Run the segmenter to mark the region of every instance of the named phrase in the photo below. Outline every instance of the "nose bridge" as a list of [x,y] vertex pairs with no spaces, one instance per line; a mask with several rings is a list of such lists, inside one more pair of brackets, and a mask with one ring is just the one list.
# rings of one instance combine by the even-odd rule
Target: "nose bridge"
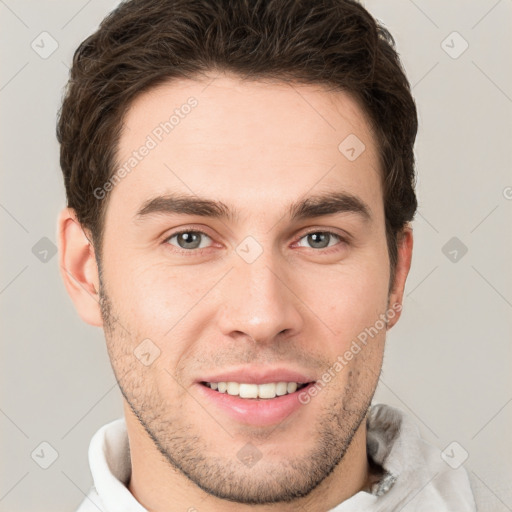
[[290,289],[284,262],[268,247],[264,249],[260,244],[259,250],[252,240],[247,240],[238,246],[233,260],[234,266],[226,283],[226,288],[223,303],[223,313],[221,321],[221,327],[223,334],[232,336],[235,332],[243,333],[258,342],[265,342],[270,341],[283,331],[291,334],[298,331],[302,324],[301,312],[297,309],[298,301]]

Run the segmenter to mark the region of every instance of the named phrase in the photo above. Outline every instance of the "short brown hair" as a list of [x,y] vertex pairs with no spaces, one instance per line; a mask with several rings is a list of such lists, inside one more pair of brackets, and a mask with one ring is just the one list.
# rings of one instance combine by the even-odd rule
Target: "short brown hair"
[[416,107],[391,34],[356,1],[349,0],[129,0],[123,2],[103,20],[97,31],[82,42],[74,54],[73,63],[57,126],[57,137],[60,144],[60,162],[64,178],[68,207],[73,208],[81,225],[91,231],[97,257],[101,254],[102,236],[108,199],[98,200],[93,192],[110,179],[115,170],[117,149],[124,115],[133,100],[146,90],[176,78],[194,78],[213,70],[232,72],[244,79],[270,79],[297,83],[322,85],[351,94],[363,108],[378,142],[383,185],[387,244],[391,268],[390,291],[394,281],[400,234],[407,223],[413,219],[417,207],[413,147],[417,130]]

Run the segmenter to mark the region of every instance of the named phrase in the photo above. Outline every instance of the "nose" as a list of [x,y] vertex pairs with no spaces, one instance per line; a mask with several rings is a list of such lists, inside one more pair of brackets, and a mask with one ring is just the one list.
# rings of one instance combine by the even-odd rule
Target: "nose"
[[240,258],[235,259],[235,266],[229,274],[228,279],[224,280],[222,294],[223,299],[220,311],[219,325],[223,335],[238,338],[248,337],[258,344],[267,344],[290,337],[301,331],[303,323],[303,317],[301,311],[301,300],[294,292],[290,277],[291,269],[286,269],[286,262],[281,262],[277,267],[271,256],[266,257],[264,252],[256,261],[249,263]]

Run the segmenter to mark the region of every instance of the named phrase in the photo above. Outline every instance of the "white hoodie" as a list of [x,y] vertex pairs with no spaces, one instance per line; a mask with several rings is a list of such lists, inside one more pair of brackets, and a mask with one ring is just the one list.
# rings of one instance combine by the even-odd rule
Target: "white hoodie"
[[[372,488],[372,493],[360,491],[328,512],[476,512],[476,507],[467,473],[462,465],[454,470],[441,456],[441,451],[422,440],[417,427],[401,410],[384,404],[372,405],[367,422],[367,451],[370,458],[384,468],[385,474]],[[94,485],[76,512],[148,512],[134,497],[127,488],[131,472],[129,444],[124,417],[102,426],[92,438],[89,449],[89,459]]]

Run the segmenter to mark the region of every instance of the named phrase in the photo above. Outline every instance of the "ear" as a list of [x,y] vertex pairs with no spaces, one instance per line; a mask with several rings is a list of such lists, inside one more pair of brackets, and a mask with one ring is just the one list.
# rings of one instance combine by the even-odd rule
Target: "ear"
[[[59,213],[58,222],[59,268],[67,291],[71,298],[80,317],[87,323],[91,325],[101,327],[103,324],[99,302],[99,277],[94,248],[78,221],[74,209],[65,208]],[[88,237],[92,240],[89,232]]]
[[399,235],[398,244],[398,257],[395,275],[395,279],[392,291],[389,297],[389,303],[390,307],[399,304],[401,308],[393,308],[396,312],[393,318],[389,318],[387,328],[388,330],[396,324],[401,315],[404,290],[406,281],[411,265],[413,245],[413,235],[412,228],[409,223]]

